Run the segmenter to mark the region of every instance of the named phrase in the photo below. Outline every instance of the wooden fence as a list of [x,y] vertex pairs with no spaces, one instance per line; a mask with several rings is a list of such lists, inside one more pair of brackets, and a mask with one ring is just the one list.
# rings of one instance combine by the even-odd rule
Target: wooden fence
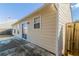
[[63,55],[68,55],[68,54],[76,56],[79,56],[79,23],[69,23],[67,24],[66,25],[66,30],[65,34],[66,32],[65,41],[65,54]]

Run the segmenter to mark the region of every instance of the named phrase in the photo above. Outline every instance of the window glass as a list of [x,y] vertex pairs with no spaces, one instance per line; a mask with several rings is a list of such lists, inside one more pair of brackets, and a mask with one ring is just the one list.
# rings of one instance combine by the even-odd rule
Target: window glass
[[40,28],[40,19],[41,21],[40,17],[36,17],[35,19],[34,17],[34,27],[35,29]]

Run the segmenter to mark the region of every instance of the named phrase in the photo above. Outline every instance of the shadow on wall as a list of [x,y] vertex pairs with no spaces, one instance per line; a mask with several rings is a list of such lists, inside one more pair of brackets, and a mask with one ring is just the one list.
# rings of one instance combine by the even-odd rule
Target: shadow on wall
[[61,56],[62,56],[62,52],[63,46],[63,27],[61,27],[61,29],[59,33],[61,34],[59,34],[58,45],[58,55]]
[[12,35],[12,29],[7,29],[7,30],[0,32],[0,35]]

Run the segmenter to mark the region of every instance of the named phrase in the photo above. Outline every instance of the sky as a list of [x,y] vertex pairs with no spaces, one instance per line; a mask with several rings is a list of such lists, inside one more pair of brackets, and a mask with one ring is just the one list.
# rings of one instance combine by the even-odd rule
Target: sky
[[[29,4],[25,3],[26,4],[22,3],[15,3],[11,4],[13,3],[9,4],[11,3],[7,4],[9,3],[3,4],[4,3],[1,4],[0,2],[0,24],[8,21],[13,21],[18,20],[25,16],[26,15],[27,15],[39,8],[44,4],[38,3],[40,4],[36,3],[38,4],[27,3]],[[78,4],[75,3],[71,5],[72,15],[73,21],[79,20],[79,4]]]
[[71,5],[71,8],[73,21],[79,21],[79,4],[75,3]]
[[40,4],[35,3],[37,4],[27,3],[15,3],[11,4],[13,3],[9,4],[11,3],[7,4],[9,3],[4,4],[6,3],[2,4],[0,2],[0,24],[1,24],[8,21],[12,21],[15,20],[13,21],[18,20],[20,19],[26,15],[27,15],[39,8],[44,4],[38,3]]

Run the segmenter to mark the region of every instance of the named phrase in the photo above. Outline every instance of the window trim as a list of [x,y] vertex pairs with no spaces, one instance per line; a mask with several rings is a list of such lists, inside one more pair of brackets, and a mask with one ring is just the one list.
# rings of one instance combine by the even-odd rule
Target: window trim
[[[41,29],[41,24],[42,26],[41,20],[42,20],[40,15],[36,16],[33,18],[33,29]],[[40,28],[34,28],[34,23],[35,25],[34,20],[36,18],[39,17],[40,17]]]

